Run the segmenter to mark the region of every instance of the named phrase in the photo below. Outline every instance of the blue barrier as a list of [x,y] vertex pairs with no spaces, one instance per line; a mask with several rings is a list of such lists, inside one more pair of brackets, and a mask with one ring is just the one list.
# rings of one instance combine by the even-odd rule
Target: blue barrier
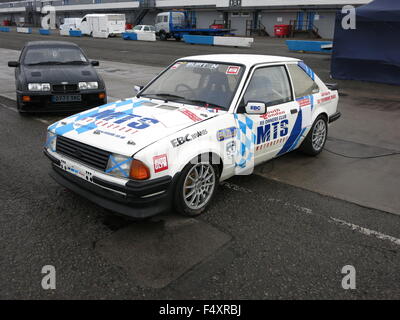
[[330,49],[324,49],[320,47],[323,45],[332,44],[332,41],[314,41],[294,40],[286,40],[286,43],[290,51],[295,51],[316,52],[326,52],[330,53],[333,51]]
[[214,37],[212,36],[208,36],[190,35],[183,35],[183,38],[186,43],[193,44],[199,44],[214,45]]
[[44,35],[50,35],[50,33],[51,33],[49,29],[39,29],[39,34]]
[[79,30],[70,30],[69,33],[70,36],[75,37],[80,37],[82,36],[82,32]]
[[138,40],[137,34],[133,32],[125,32],[121,34],[123,35],[122,36],[124,40]]
[[1,26],[0,28],[0,32],[10,32],[10,28],[8,27]]

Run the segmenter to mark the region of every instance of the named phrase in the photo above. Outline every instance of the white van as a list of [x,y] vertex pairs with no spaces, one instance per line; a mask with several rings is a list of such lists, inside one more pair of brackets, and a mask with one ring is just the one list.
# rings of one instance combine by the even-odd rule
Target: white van
[[66,30],[66,31],[73,30],[78,30],[82,19],[80,18],[64,18],[63,22],[64,23],[60,25],[59,29],[63,31]]
[[114,36],[118,34],[122,34],[125,30],[125,26],[126,22],[125,14],[86,14],[82,19],[80,23],[80,29],[83,35],[89,35],[95,37],[103,37]]

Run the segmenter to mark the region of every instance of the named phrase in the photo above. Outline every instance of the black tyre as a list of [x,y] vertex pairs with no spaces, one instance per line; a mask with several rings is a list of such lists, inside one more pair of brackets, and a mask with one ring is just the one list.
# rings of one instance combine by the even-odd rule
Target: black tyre
[[210,160],[204,161],[198,160],[196,164],[192,161],[184,167],[176,184],[174,204],[177,211],[183,215],[188,216],[196,216],[203,213],[211,202],[217,190],[219,182],[219,175],[220,175],[218,166],[212,164]]
[[159,36],[160,40],[162,41],[166,41],[167,39],[167,35],[164,31],[160,31]]
[[328,133],[328,128],[326,116],[322,115],[319,115],[314,122],[307,136],[300,147],[300,150],[304,153],[311,156],[315,156],[322,152],[326,142]]

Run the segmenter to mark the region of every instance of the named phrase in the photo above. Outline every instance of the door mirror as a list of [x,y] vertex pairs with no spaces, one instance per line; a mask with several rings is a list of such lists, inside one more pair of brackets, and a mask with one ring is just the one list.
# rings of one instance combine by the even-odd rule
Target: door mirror
[[99,61],[94,60],[90,62],[92,66],[99,66]]
[[20,65],[18,61],[9,61],[8,63],[8,67],[19,67],[19,65]]
[[134,88],[134,92],[135,90],[136,94],[140,92],[144,87],[145,86],[141,86],[135,85]]
[[265,103],[259,102],[248,102],[245,107],[247,115],[248,114],[265,114],[266,110],[266,106]]

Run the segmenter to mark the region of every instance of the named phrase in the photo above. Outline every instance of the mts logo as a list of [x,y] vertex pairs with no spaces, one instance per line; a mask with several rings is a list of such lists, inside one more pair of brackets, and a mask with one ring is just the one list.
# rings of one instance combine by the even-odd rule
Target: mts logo
[[287,119],[284,120],[275,122],[261,126],[260,125],[257,129],[257,145],[260,144],[286,136],[288,133],[288,127],[289,123]]

